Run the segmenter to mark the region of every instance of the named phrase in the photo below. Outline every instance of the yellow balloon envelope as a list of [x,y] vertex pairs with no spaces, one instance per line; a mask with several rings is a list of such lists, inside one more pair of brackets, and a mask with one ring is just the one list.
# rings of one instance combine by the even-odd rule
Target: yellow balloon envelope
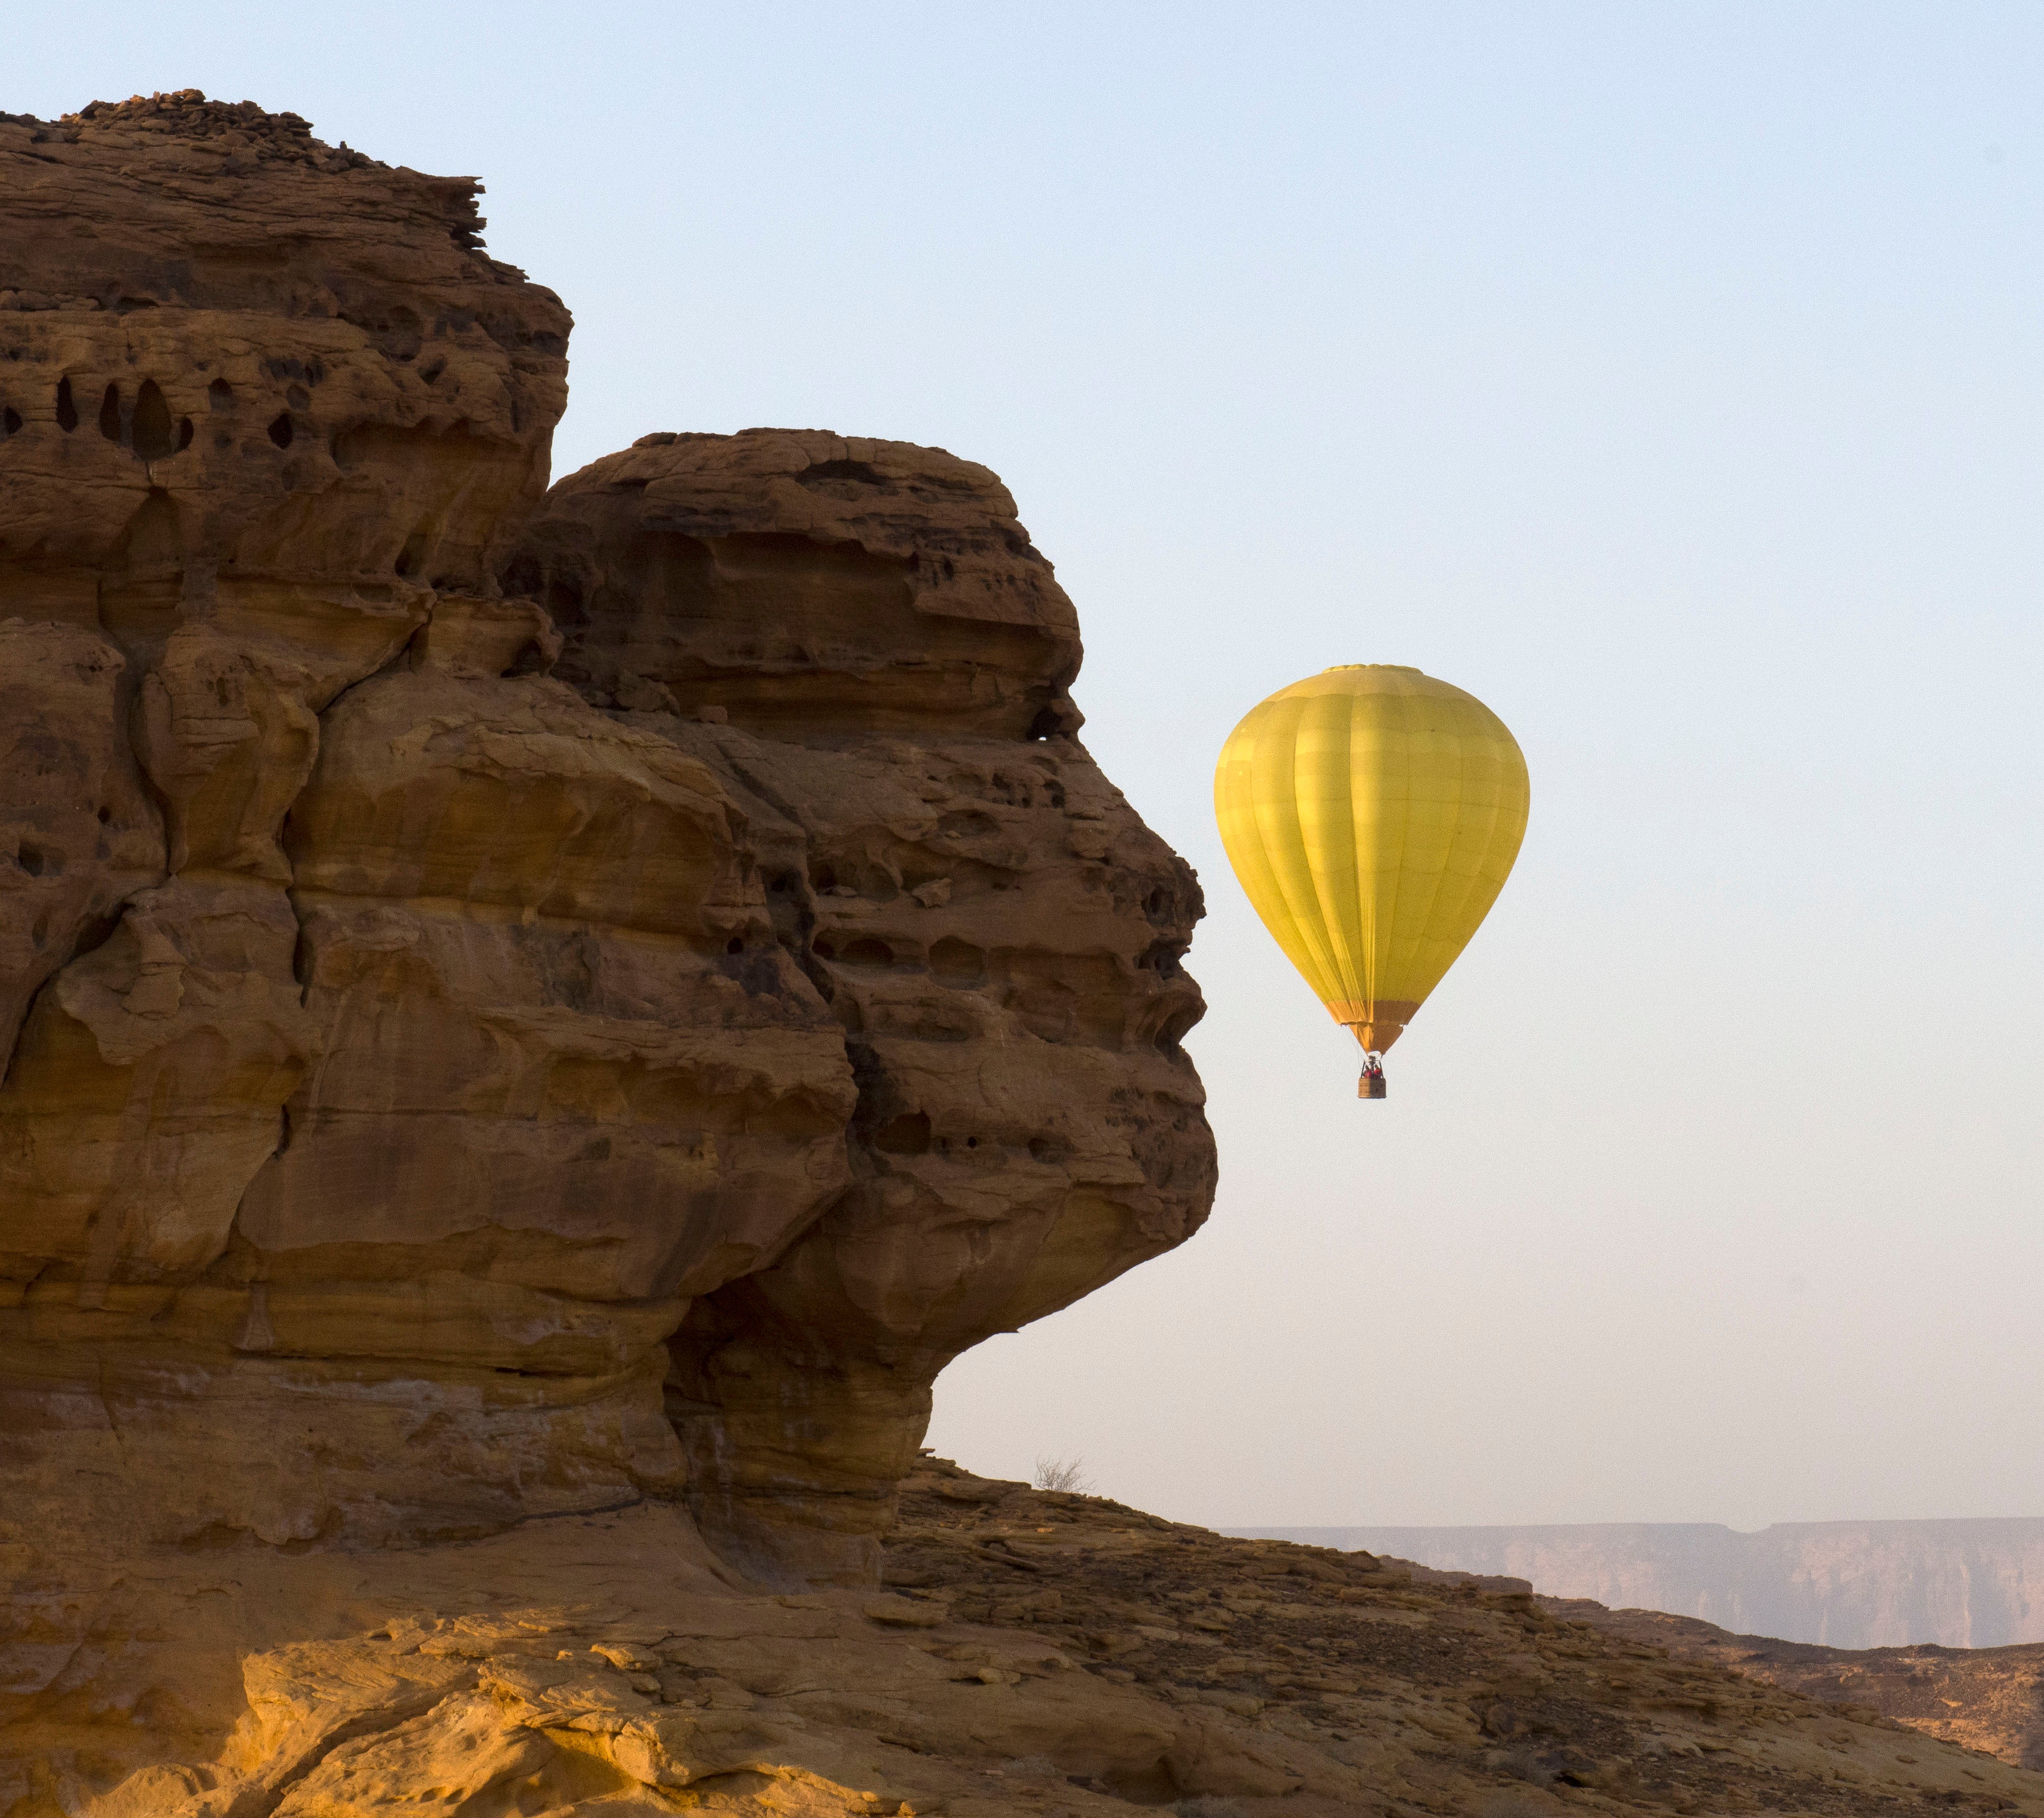
[[[1390,1046],[1473,934],[1501,890],[1522,843],[1530,801],[1523,755],[1503,722],[1474,696],[1408,666],[1347,664],[1278,691],[1249,712],[1223,746],[1216,776],[1216,807],[1224,848],[1247,896],[1278,942],[1331,1012],[1373,1056]],[[1363,1084],[1366,1095],[1381,1096],[1381,1079],[1374,1064]]]

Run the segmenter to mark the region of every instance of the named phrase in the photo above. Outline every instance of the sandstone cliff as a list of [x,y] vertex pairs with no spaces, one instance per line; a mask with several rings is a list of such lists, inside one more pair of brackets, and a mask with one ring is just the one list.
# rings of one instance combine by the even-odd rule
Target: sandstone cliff
[[556,299],[478,251],[473,184],[392,171],[314,142],[301,121],[182,96],[0,127],[0,671],[9,692],[0,1156],[0,1352],[21,1459],[47,1509],[88,1480],[148,1488],[84,1499],[76,1517],[139,1540],[379,1544],[480,1532],[527,1515],[683,1494],[729,1548],[860,1575],[922,1426],[930,1379],[964,1345],[1054,1310],[1197,1227],[1213,1181],[1197,1080],[1178,1042],[1201,1006],[1178,963],[1200,906],[1190,873],[1136,819],[1075,741],[1076,617],[992,474],[940,452],[805,432],[656,438],[562,484],[536,517],[569,323]]
[[1193,1232],[1212,1199],[1215,1162],[1183,1037],[1201,1005],[1181,964],[1200,905],[1194,880],[1101,776],[1075,735],[1076,617],[993,474],[940,451],[805,431],[652,437],[543,492],[569,322],[557,299],[481,251],[473,183],[391,170],[313,140],[302,121],[179,94],[0,127],[0,1814],[21,1818],[353,1818],[354,1814],[1101,1813],[1187,1797],[1272,1812],[1901,1811],[1927,1796],[2044,1814],[2044,1780],[1545,1618],[1523,1595],[1419,1581],[1370,1559],[1225,1541],[1099,1502],[981,1482],[917,1454],[934,1375],[964,1346],[1054,1310]]
[[655,438],[542,496],[570,321],[557,298],[481,252],[473,182],[425,177],[319,144],[301,120],[182,94],[0,125],[0,1422],[9,1478],[0,1529],[33,1658],[4,1682],[17,1699],[49,1691],[120,1566],[158,1549],[402,1548],[648,1500],[686,1509],[729,1556],[760,1569],[866,1581],[937,1371],[962,1347],[1056,1309],[1197,1227],[1214,1180],[1197,1079],[1178,1041],[1201,1007],[1180,965],[1200,903],[1191,873],[1138,819],[1076,741],[1077,619],[993,474],[939,451],[804,432]]

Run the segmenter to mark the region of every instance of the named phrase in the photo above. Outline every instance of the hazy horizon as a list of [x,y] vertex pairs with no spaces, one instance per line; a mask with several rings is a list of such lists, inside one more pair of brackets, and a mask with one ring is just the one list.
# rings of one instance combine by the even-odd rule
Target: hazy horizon
[[[2034,945],[2044,873],[2041,623],[2044,13],[2012,4],[1194,6],[713,9],[359,6],[319,20],[234,2],[181,16],[90,2],[17,20],[0,109],[48,115],[155,88],[254,98],[385,161],[484,178],[488,250],[559,291],[578,316],[557,474],[653,430],[801,424],[940,445],[1000,471],[1082,615],[1087,742],[1143,815],[1200,869],[1211,909],[1189,961],[1212,1007],[1193,1037],[1221,1146],[1221,1196],[1203,1235],[1061,1315],[967,1355],[939,1383],[932,1446],[992,1475],[1077,1453],[1105,1494],[1209,1525],[1399,1526],[2003,1517],[2044,1509],[2031,1396],[2044,1349],[2029,1295],[2044,1258],[2044,968]],[[1357,1104],[1353,1049],[1270,945],[1226,870],[1208,796],[1213,754],[1240,714],[1278,685],[1347,661],[1410,662],[1476,692],[1514,729],[1531,768],[1533,815],[1519,867],[1486,926],[1390,1057],[1388,1102]]]
[[1929,1644],[1952,1648],[1999,1647],[2044,1642],[2044,1517],[1778,1523],[1750,1533],[1715,1524],[1568,1524],[1544,1526],[1233,1528],[1230,1534],[1404,1559],[1439,1570],[1522,1578],[1539,1595],[1590,1598],[1611,1609],[1650,1609],[1699,1618],[1736,1633],[1852,1649]]

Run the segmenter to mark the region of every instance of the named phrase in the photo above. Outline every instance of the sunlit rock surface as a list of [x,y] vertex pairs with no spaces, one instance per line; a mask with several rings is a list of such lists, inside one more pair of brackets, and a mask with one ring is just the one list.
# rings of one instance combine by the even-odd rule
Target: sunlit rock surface
[[1212,1199],[1215,1158],[1182,1038],[1201,1007],[1181,964],[1200,905],[1195,880],[1097,770],[1076,736],[1077,619],[993,474],[940,451],[804,431],[653,436],[543,493],[569,321],[556,298],[480,252],[471,183],[393,171],[313,140],[302,121],[182,94],[0,127],[0,1743],[2,1818],[652,1818],[653,1814],[1078,1814],[1434,1812],[1915,1811],[1927,1797],[2044,1815],[2044,1780],[1924,1738],[1553,1621],[1521,1593],[1430,1582],[1371,1558],[1222,1540],[1097,1500],[984,1482],[918,1454],[933,1376],[966,1345],[1055,1310],[1192,1234]]
[[[1183,1036],[1201,1005],[1180,964],[1201,906],[1192,874],[1132,813],[1076,741],[1077,618],[994,475],[940,451],[805,432],[655,437],[543,493],[571,323],[558,298],[482,252],[473,182],[393,170],[314,140],[302,121],[182,94],[0,125],[0,1557],[12,1588],[0,1684],[11,1750],[73,1790],[229,1707],[192,1704],[255,1632],[175,1615],[195,1559],[364,1559],[623,1507],[655,1509],[696,1567],[868,1585],[938,1370],[963,1347],[1053,1310],[1193,1233],[1211,1202],[1214,1158]],[[254,1628],[274,1642],[342,1619],[285,1573]],[[160,1570],[178,1586],[153,1607],[133,1578]]]

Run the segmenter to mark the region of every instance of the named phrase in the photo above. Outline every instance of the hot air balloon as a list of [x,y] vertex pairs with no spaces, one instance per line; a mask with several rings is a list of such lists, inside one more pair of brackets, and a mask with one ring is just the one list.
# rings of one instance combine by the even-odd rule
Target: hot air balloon
[[1503,887],[1521,845],[1530,804],[1527,770],[1516,742],[1497,716],[1474,696],[1410,666],[1343,664],[1277,692],[1249,712],[1222,747],[1215,781],[1216,814],[1225,850],[1246,893],[1273,936],[1338,1022],[1352,1029],[1366,1056],[1359,1096],[1385,1096],[1381,1059],[1480,926]]

